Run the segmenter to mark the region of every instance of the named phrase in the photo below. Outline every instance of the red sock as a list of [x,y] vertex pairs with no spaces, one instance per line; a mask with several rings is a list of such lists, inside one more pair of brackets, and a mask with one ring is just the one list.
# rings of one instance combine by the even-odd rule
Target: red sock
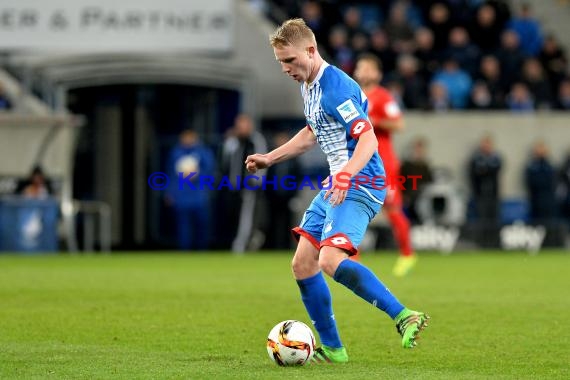
[[413,250],[411,242],[410,231],[410,225],[409,221],[401,209],[396,209],[388,211],[387,215],[390,221],[392,227],[393,233],[399,247],[402,256],[409,256],[413,254]]

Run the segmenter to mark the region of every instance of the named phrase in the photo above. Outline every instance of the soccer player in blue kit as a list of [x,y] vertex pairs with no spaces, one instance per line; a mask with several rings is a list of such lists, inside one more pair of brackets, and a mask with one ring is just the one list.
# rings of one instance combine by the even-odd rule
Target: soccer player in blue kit
[[292,261],[292,270],[300,289],[302,300],[323,345],[316,350],[313,361],[339,363],[348,362],[348,356],[339,336],[333,311],[330,291],[321,272],[324,272],[393,319],[402,338],[401,343],[404,348],[414,348],[419,333],[426,325],[429,318],[426,314],[405,308],[368,267],[348,258],[356,253],[369,223],[379,211],[385,197],[383,164],[377,152],[377,140],[367,115],[367,99],[358,84],[342,71],[323,60],[318,51],[314,34],[301,18],[286,20],[270,37],[275,56],[285,74],[300,83],[307,125],[286,143],[266,154],[255,154],[247,157],[245,163],[248,171],[253,173],[301,154],[318,143],[327,157],[331,175],[305,212],[299,227],[294,228],[293,232],[298,239],[298,245]]

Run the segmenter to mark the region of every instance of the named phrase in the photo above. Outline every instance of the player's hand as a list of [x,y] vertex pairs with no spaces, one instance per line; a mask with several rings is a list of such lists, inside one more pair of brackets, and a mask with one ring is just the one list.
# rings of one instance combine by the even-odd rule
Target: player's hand
[[255,154],[254,155],[250,155],[246,158],[245,162],[246,168],[249,173],[254,173],[258,170],[268,168],[270,165],[270,161],[266,154]]
[[339,181],[339,174],[326,177],[322,182],[323,188],[328,188],[324,196],[324,199],[330,198],[328,203],[331,203],[333,207],[339,205],[345,200],[347,192],[350,186],[350,182],[348,183],[345,181]]

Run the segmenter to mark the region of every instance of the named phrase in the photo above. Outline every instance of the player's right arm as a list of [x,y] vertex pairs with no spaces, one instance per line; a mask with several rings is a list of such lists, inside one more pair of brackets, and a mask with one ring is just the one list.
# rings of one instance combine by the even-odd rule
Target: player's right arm
[[391,132],[403,130],[404,126],[404,122],[403,118],[392,119],[388,119],[369,117],[375,129],[379,129]]
[[266,154],[256,154],[248,156],[245,162],[248,172],[255,173],[257,170],[267,168],[273,165],[287,160],[302,154],[314,146],[316,142],[316,138],[312,131],[307,127],[300,131],[286,143],[270,152]]
[[373,105],[369,114],[369,118],[375,129],[383,130],[389,132],[393,132],[401,130],[404,128],[404,122],[400,108],[395,100],[389,95],[385,97],[377,96],[373,97],[369,97],[369,101]]

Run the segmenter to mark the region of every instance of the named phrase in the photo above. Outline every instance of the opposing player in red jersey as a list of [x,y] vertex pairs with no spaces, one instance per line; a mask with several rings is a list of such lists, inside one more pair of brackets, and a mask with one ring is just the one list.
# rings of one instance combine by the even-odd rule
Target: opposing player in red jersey
[[391,136],[393,132],[400,130],[405,126],[400,108],[388,90],[379,85],[382,78],[382,71],[381,62],[375,55],[365,54],[358,58],[355,69],[354,76],[368,98],[369,118],[373,125],[378,142],[378,151],[384,164],[389,184],[385,202],[383,207],[391,224],[394,235],[400,250],[400,255],[392,272],[397,276],[404,276],[416,265],[417,257],[413,250],[410,234],[410,223],[403,211],[402,193],[396,179],[400,174],[400,163],[392,145]]

